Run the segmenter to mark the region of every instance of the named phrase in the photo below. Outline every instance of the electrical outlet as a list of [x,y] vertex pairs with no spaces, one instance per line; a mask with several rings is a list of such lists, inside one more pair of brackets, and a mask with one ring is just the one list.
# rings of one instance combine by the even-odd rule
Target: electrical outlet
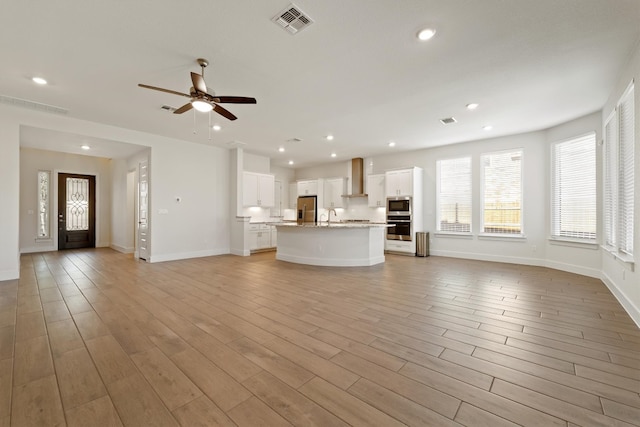
[[537,246],[536,245],[532,245],[532,251],[534,254],[537,250]]

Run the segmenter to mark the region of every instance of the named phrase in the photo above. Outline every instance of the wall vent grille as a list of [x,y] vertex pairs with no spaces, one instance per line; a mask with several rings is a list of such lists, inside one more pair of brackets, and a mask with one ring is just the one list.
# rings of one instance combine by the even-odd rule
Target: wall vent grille
[[17,107],[25,108],[38,111],[56,114],[64,115],[68,114],[68,110],[61,107],[54,106],[50,105],[27,100],[12,97],[3,95],[0,95],[0,103]]
[[294,4],[291,4],[282,11],[273,17],[272,20],[274,22],[291,34],[296,34],[311,25],[314,21],[310,18]]

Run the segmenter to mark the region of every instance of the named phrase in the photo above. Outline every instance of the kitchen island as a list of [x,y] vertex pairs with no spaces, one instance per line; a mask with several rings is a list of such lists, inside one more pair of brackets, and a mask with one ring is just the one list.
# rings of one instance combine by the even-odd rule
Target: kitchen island
[[282,222],[270,224],[276,226],[278,237],[276,259],[295,263],[320,266],[370,266],[385,262],[384,249],[384,242],[386,235],[386,224],[365,223],[336,223],[329,225],[302,224]]

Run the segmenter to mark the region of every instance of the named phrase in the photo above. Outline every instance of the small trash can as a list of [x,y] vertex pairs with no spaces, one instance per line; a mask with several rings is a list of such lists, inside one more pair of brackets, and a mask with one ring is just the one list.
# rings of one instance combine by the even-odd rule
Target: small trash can
[[416,232],[416,256],[425,257],[429,256],[429,232]]

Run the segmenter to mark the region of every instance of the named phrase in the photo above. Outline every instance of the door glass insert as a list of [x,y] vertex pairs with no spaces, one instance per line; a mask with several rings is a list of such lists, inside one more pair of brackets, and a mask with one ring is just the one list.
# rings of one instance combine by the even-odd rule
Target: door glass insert
[[66,183],[67,196],[66,205],[66,231],[89,230],[89,179],[79,178],[67,178]]

